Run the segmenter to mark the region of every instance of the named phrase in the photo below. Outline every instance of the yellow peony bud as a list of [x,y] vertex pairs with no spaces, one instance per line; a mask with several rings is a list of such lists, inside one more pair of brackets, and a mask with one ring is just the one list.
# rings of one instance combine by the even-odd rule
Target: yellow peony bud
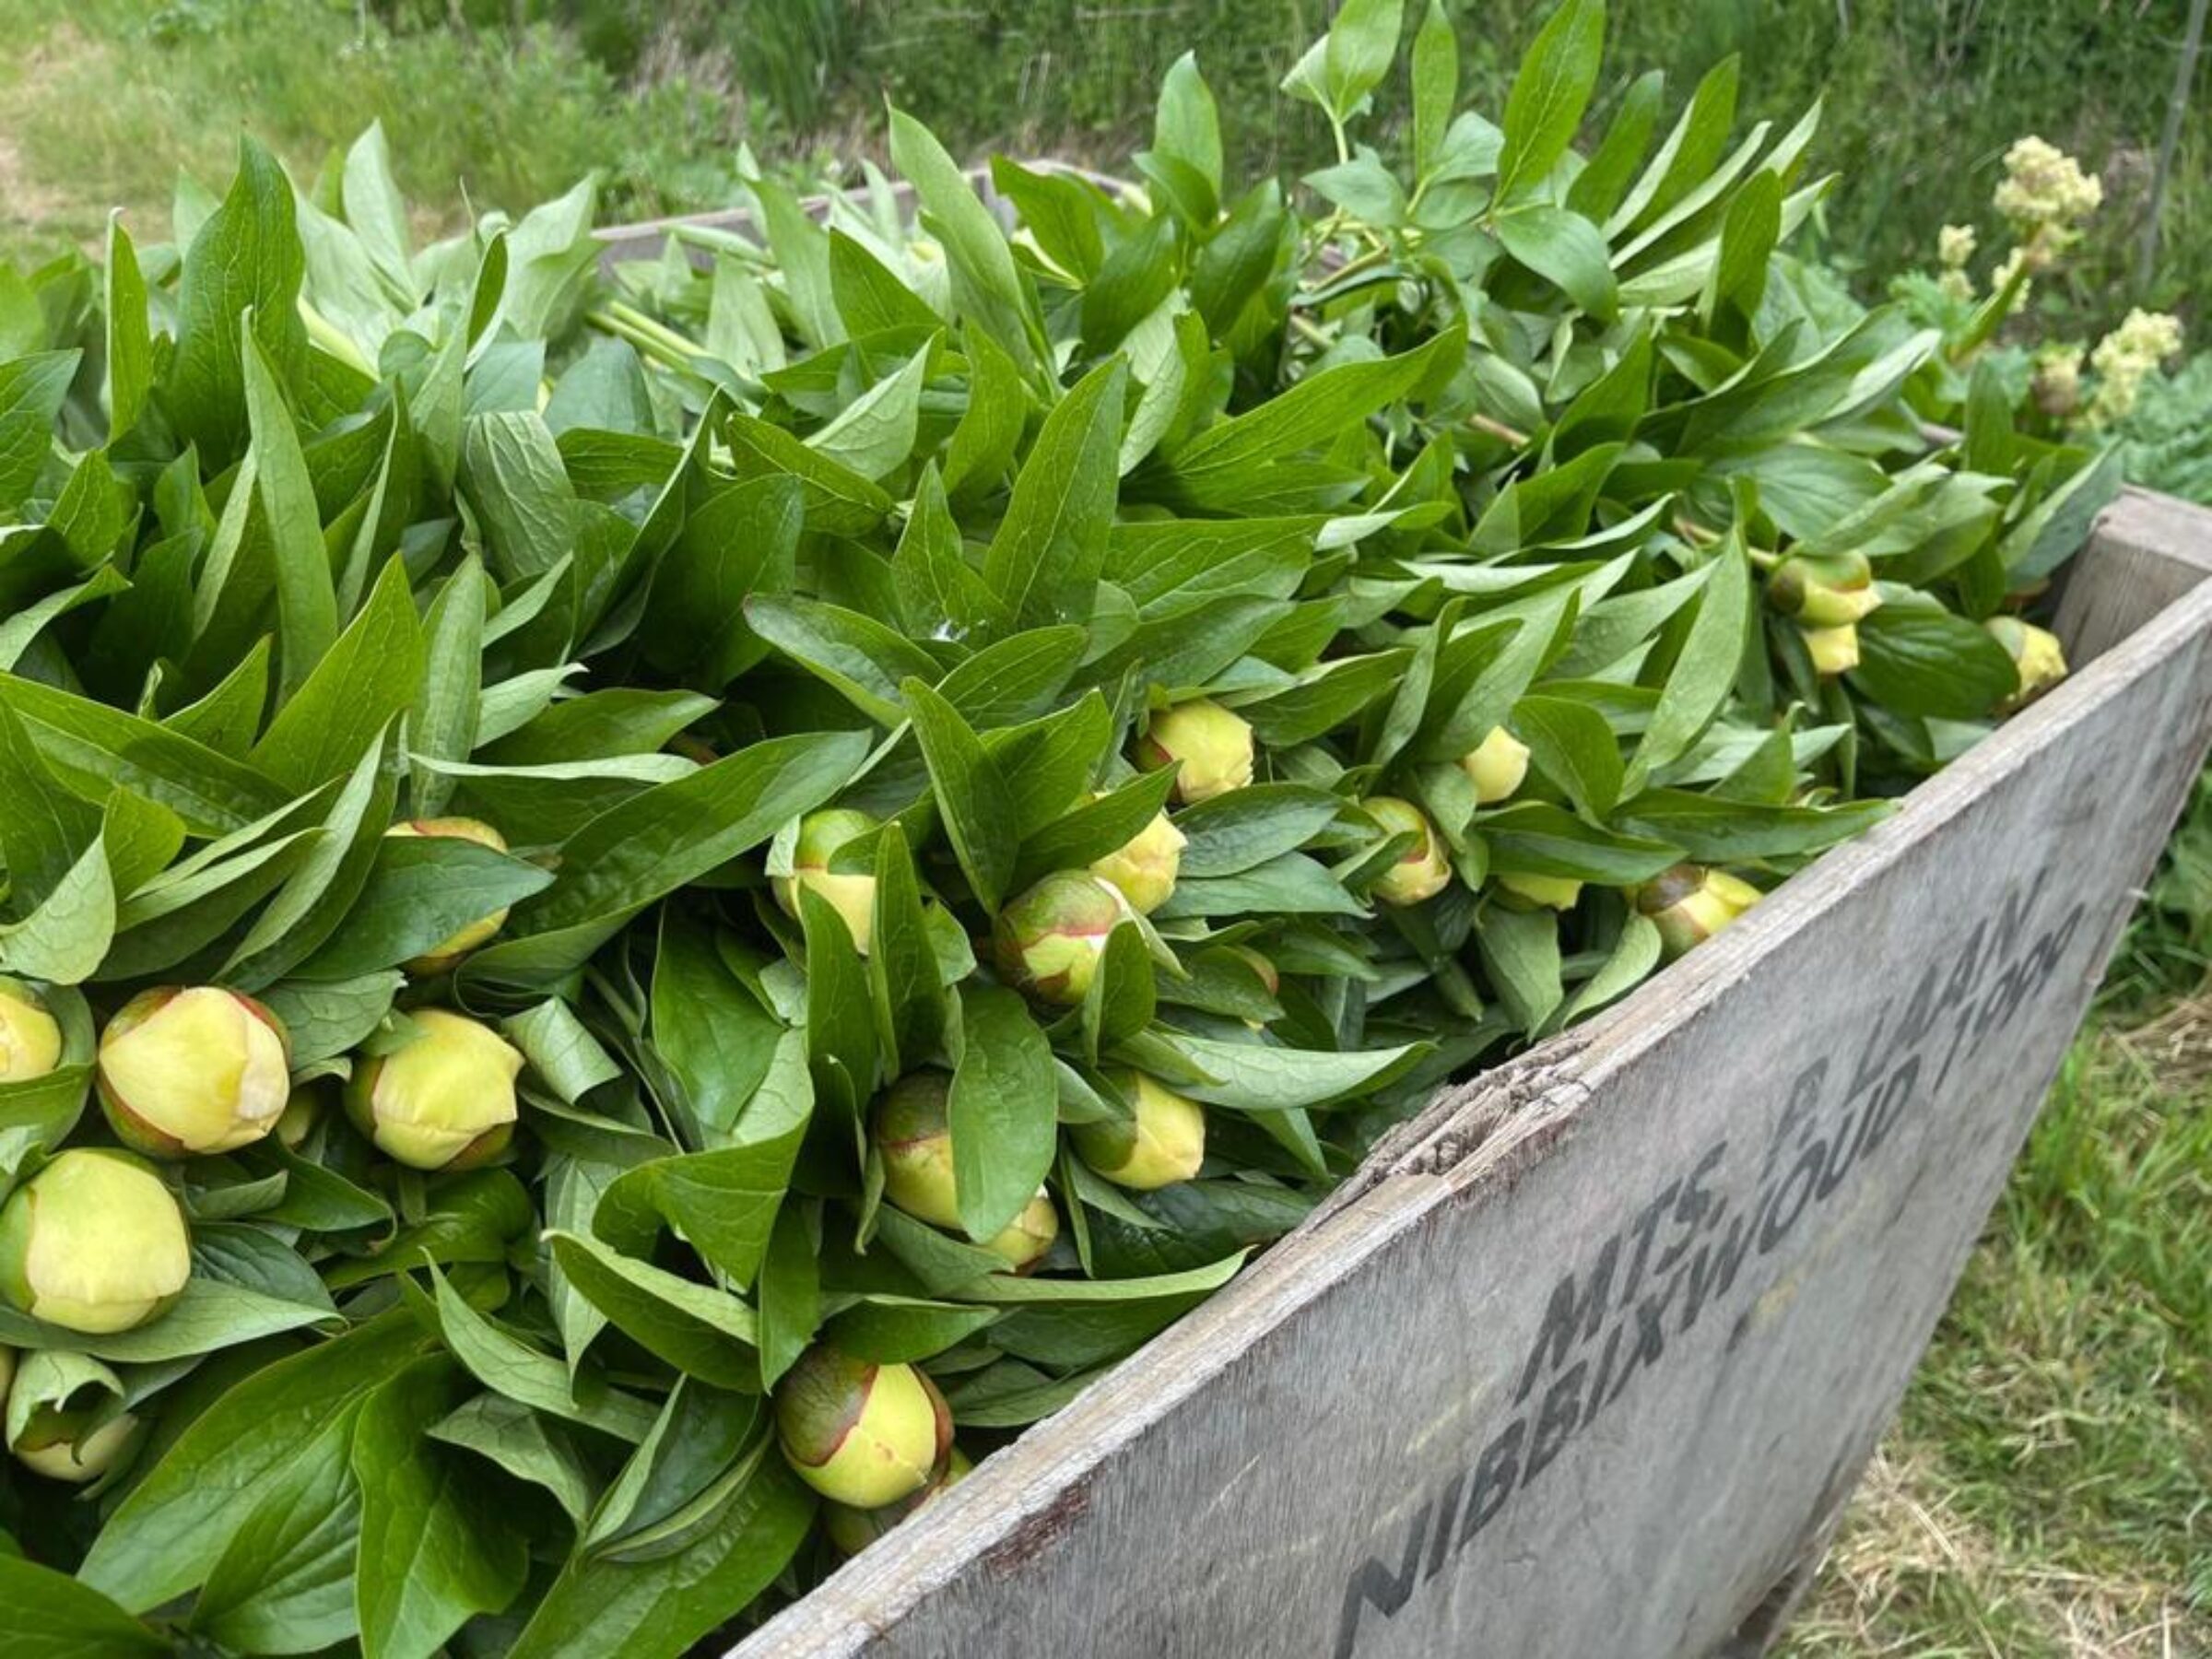
[[873,1364],[818,1343],[804,1353],[775,1388],[774,1408],[782,1450],[796,1474],[824,1497],[855,1509],[874,1510],[897,1502],[927,1487],[949,1453],[952,1424],[943,1399],[926,1375],[909,1364]]
[[1985,629],[2003,645],[2015,663],[2018,678],[2015,691],[1998,705],[1998,712],[2009,714],[2028,705],[2065,679],[2069,672],[2061,642],[2053,632],[2012,617],[1995,617],[1985,621]]
[[1186,839],[1163,812],[1156,816],[1146,828],[1117,850],[1091,863],[1090,872],[1115,886],[1136,912],[1149,915],[1172,895]]
[[[503,908],[465,926],[429,952],[405,964],[406,971],[422,977],[448,971],[465,957],[490,941],[505,924],[510,912]],[[460,817],[412,820],[395,825],[385,832],[394,838],[453,838],[469,841],[501,853],[508,851],[508,843],[495,828],[479,820]]]
[[1374,796],[1362,803],[1366,811],[1381,824],[1388,836],[1410,832],[1415,839],[1374,884],[1371,892],[1384,903],[1403,907],[1418,904],[1436,896],[1449,885],[1453,869],[1443,845],[1425,815],[1409,802],[1394,797]]
[[1801,628],[1800,632],[1816,673],[1824,677],[1834,677],[1856,667],[1860,661],[1859,641],[1855,623],[1847,623],[1821,628]]
[[136,1150],[162,1159],[226,1152],[257,1141],[273,1128],[290,1097],[288,1041],[280,1021],[256,1000],[220,987],[167,988],[145,992],[123,1006],[100,1038],[97,1081],[101,1105],[119,1139]]
[[794,918],[798,913],[798,888],[812,889],[834,908],[845,924],[860,955],[867,956],[871,944],[876,880],[872,874],[832,872],[831,857],[842,845],[877,828],[877,819],[854,809],[830,809],[810,814],[803,822],[794,852],[794,875],[776,878],[773,885],[779,905]]
[[1478,805],[1488,806],[1503,802],[1518,791],[1526,778],[1531,750],[1500,726],[1492,728],[1476,749],[1462,757],[1458,764],[1473,784]]
[[[885,1196],[896,1208],[924,1222],[957,1232],[960,1230],[948,1113],[949,1077],[937,1069],[910,1073],[886,1090],[875,1110],[871,1132],[885,1171]],[[1060,1230],[1057,1211],[1041,1187],[1036,1196],[1007,1228],[982,1245],[1018,1270],[1031,1265],[1049,1251]]]
[[1784,559],[1767,580],[1766,592],[1770,603],[1780,612],[1795,618],[1811,629],[1827,629],[1853,624],[1880,606],[1882,598],[1874,584],[1870,562],[1857,552],[1826,556],[1796,555]]
[[1728,873],[1686,863],[1673,866],[1635,891],[1637,909],[1657,925],[1665,959],[1673,960],[1731,924],[1762,897],[1758,888]]
[[1118,1074],[1116,1080],[1128,1099],[1133,1113],[1128,1120],[1075,1125],[1068,1132],[1078,1154],[1094,1171],[1116,1184],[1135,1190],[1150,1191],[1194,1178],[1204,1161],[1206,1123],[1202,1106],[1147,1075],[1133,1071]]
[[132,1444],[138,1428],[138,1418],[125,1412],[85,1435],[88,1411],[41,1407],[33,1412],[8,1447],[18,1461],[33,1473],[50,1479],[75,1484],[88,1484],[107,1473]]
[[1044,877],[1001,910],[994,927],[994,953],[1000,975],[1006,982],[1048,1004],[1072,1007],[1083,1003],[1112,929],[1133,913],[1118,888],[1089,872],[1057,872]]
[[344,1096],[348,1115],[379,1149],[400,1163],[424,1170],[475,1168],[500,1155],[511,1141],[518,1114],[514,1087],[524,1057],[489,1027],[445,1009],[418,1009],[409,1016],[418,1035],[393,1053],[359,1058]]
[[1583,884],[1580,879],[1515,872],[1498,872],[1492,879],[1505,892],[1530,904],[1563,912],[1572,909],[1579,900]]
[[53,1324],[88,1335],[107,1335],[132,1329],[155,1318],[184,1289],[192,1269],[186,1221],[176,1199],[149,1165],[127,1152],[100,1148],[76,1148],[61,1152],[11,1194],[0,1211],[0,1294],[20,1311]]
[[904,1499],[876,1509],[864,1510],[835,1502],[824,1502],[821,1512],[825,1534],[842,1554],[854,1555],[889,1532],[895,1525],[917,1513],[973,1470],[973,1464],[956,1445],[949,1450],[941,1471],[935,1475],[930,1484]]
[[59,1025],[32,988],[14,979],[0,978],[0,1083],[29,1081],[48,1075],[59,1065],[64,1043]]
[[1137,764],[1147,771],[1180,763],[1174,793],[1184,803],[1199,802],[1251,784],[1254,775],[1254,742],[1250,724],[1209,699],[1198,699],[1174,707],[1154,717],[1137,749]]

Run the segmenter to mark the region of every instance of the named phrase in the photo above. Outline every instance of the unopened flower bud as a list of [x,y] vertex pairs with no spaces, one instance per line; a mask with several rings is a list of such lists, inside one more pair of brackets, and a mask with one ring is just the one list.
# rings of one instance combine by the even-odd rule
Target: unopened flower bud
[[949,1077],[938,1070],[920,1070],[900,1078],[881,1097],[874,1112],[873,1137],[884,1164],[886,1198],[908,1215],[939,1227],[958,1228],[959,1218],[948,1113]]
[[412,1011],[413,1038],[390,1053],[360,1056],[345,1090],[346,1110],[359,1129],[381,1150],[402,1164],[423,1170],[465,1170],[483,1165],[509,1145],[518,1115],[514,1086],[524,1057],[488,1026],[451,1012],[435,1008]]
[[857,951],[865,957],[871,947],[876,880],[872,873],[837,873],[830,868],[832,855],[847,843],[877,828],[877,819],[856,809],[836,808],[811,813],[803,820],[793,853],[793,875],[776,878],[773,884],[779,905],[794,918],[799,912],[798,889],[808,888],[830,903],[844,923]]
[[1372,893],[1384,903],[1403,907],[1420,903],[1442,891],[1451,880],[1452,867],[1443,845],[1425,815],[1409,802],[1394,797],[1374,796],[1362,803],[1366,811],[1382,825],[1387,835],[1412,834],[1413,841],[1373,885]]
[[1150,1191],[1194,1178],[1205,1160],[1206,1122],[1202,1106],[1146,1074],[1127,1071],[1117,1078],[1132,1108],[1130,1118],[1072,1126],[1068,1133],[1079,1156],[1097,1173],[1118,1185],[1139,1191]]
[[1531,750],[1501,726],[1493,727],[1476,749],[1462,757],[1458,763],[1473,785],[1478,806],[1495,805],[1510,798],[1526,779]]
[[1199,699],[1175,706],[1155,717],[1137,748],[1137,764],[1147,771],[1180,763],[1175,790],[1178,799],[1194,804],[1251,784],[1254,775],[1254,744],[1250,724],[1211,700]]
[[1833,677],[1856,667],[1860,661],[1859,639],[1855,623],[1819,628],[1800,628],[1801,636],[1816,673],[1823,677]]
[[1998,712],[2010,714],[2032,701],[2065,678],[2069,671],[2059,639],[2051,631],[2012,617],[1991,618],[1983,625],[2013,658],[2018,678],[2015,691],[1998,705]]
[[1046,1189],[1041,1186],[1013,1221],[981,1246],[999,1257],[1018,1275],[1025,1274],[1048,1253],[1061,1230],[1058,1212]]
[[924,1508],[972,1471],[973,1464],[958,1446],[948,1450],[943,1467],[927,1486],[901,1500],[876,1509],[864,1510],[835,1502],[825,1502],[820,1510],[826,1535],[842,1554],[854,1555]]
[[206,987],[150,989],[124,1005],[101,1033],[96,1084],[102,1107],[118,1138],[135,1150],[164,1159],[229,1151],[261,1139],[275,1125],[290,1095],[288,1041],[281,1022],[259,1002],[233,990]]
[[1783,560],[1766,581],[1767,597],[1775,609],[1813,629],[1833,628],[1854,623],[1879,607],[1882,598],[1873,583],[1872,566],[1863,554],[1853,551],[1831,555],[1794,555]]
[[798,1476],[825,1498],[855,1509],[877,1510],[925,1488],[947,1460],[951,1444],[951,1420],[945,1402],[926,1375],[912,1365],[870,1363],[818,1343],[803,1353],[775,1388],[774,1408],[782,1451]]
[[1497,886],[1507,893],[1534,905],[1565,912],[1572,909],[1579,900],[1583,884],[1580,879],[1517,872],[1499,872],[1493,877]]
[[1164,813],[1157,814],[1146,828],[1118,849],[1091,863],[1090,872],[1112,884],[1138,913],[1150,914],[1172,895],[1186,839]]
[[[875,1111],[871,1132],[885,1171],[885,1197],[902,1212],[940,1228],[960,1230],[948,1112],[949,1078],[942,1071],[924,1070],[908,1074],[885,1091]],[[1007,1228],[982,1244],[1018,1270],[1030,1266],[1048,1251],[1059,1233],[1059,1216],[1042,1188]]]
[[47,1323],[88,1335],[107,1335],[132,1329],[155,1318],[183,1290],[191,1271],[189,1236],[179,1202],[148,1164],[126,1152],[104,1148],[76,1148],[61,1152],[11,1194],[0,1211],[0,1294],[19,1310]]
[[14,979],[0,978],[0,1084],[31,1080],[50,1074],[59,1066],[64,1042],[59,1025],[32,988]]
[[1757,888],[1727,872],[1686,863],[1674,865],[1635,891],[1636,907],[1657,926],[1665,958],[1673,960],[1721,931],[1755,904],[1762,896]]
[[[435,947],[404,965],[407,971],[421,977],[448,971],[468,955],[490,941],[504,924],[510,912],[504,907],[466,925]],[[394,838],[449,838],[465,840],[500,853],[508,852],[508,843],[496,828],[465,816],[412,820],[396,824],[385,832]]]
[[108,1472],[133,1442],[139,1420],[126,1411],[86,1434],[92,1408],[76,1409],[41,1406],[30,1412],[21,1429],[9,1442],[9,1450],[23,1466],[46,1478],[75,1484],[88,1484]]
[[993,934],[999,973],[1008,983],[1048,1004],[1071,1006],[1082,1004],[1113,927],[1133,914],[1125,899],[1113,884],[1086,871],[1052,873],[1011,901],[998,914]]

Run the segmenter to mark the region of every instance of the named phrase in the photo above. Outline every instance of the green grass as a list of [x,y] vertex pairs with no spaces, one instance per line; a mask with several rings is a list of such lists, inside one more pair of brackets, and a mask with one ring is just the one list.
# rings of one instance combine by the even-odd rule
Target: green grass
[[2147,1027],[2099,1029],[2077,1043],[1830,1561],[1818,1590],[1781,1651],[1791,1659],[1879,1654],[1987,1659],[2200,1659],[2212,1653],[2212,1002],[2183,1000]]

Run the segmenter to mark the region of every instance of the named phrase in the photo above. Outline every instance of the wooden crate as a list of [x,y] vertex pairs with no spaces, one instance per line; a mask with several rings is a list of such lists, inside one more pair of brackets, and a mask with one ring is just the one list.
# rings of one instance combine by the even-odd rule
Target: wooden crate
[[1552,1659],[1688,1659],[1761,1653],[1805,1582],[1900,1397],[2212,737],[2212,514],[2134,492],[2108,513],[2069,576],[2060,623],[2080,667],[2073,679],[1909,797],[1896,817],[1790,881],[1745,920],[1594,1022],[1438,1099],[1312,1221],[1219,1295],[737,1648],[735,1659],[1016,1655]]

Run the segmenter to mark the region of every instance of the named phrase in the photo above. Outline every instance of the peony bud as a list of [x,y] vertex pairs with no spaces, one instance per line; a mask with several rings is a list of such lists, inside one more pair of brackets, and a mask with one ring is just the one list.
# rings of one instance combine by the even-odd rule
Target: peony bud
[[1138,913],[1150,914],[1172,895],[1186,839],[1163,812],[1156,816],[1145,829],[1117,850],[1091,863],[1090,872],[1113,885]]
[[1635,891],[1637,909],[1657,925],[1665,959],[1673,960],[1730,924],[1763,897],[1757,888],[1727,872],[1688,863],[1674,865]]
[[244,994],[219,987],[165,988],[145,992],[128,1001],[107,1024],[99,1045],[97,1084],[102,1108],[118,1138],[136,1151],[168,1159],[234,1150],[266,1135],[284,1110],[290,1093],[288,1040],[281,1022],[262,1004]]
[[1071,1126],[1069,1134],[1078,1154],[1094,1171],[1116,1184],[1135,1190],[1150,1191],[1194,1177],[1204,1160],[1206,1124],[1202,1107],[1147,1074],[1127,1071],[1116,1078],[1133,1109],[1130,1119]]
[[430,1007],[409,1014],[418,1034],[389,1054],[360,1056],[345,1091],[346,1110],[354,1123],[387,1157],[420,1170],[467,1170],[497,1157],[510,1144],[518,1114],[513,1083],[524,1066],[524,1056],[488,1026],[452,1012]]
[[[948,1118],[949,1078],[941,1071],[926,1070],[909,1074],[887,1090],[876,1108],[872,1136],[884,1162],[886,1196],[899,1210],[933,1225],[955,1230],[960,1230]],[[1028,1267],[1048,1252],[1059,1230],[1058,1214],[1042,1187],[1014,1222],[982,1246],[1003,1257],[1016,1270]]]
[[1462,757],[1458,763],[1473,785],[1478,806],[1500,804],[1517,792],[1526,777],[1531,751],[1501,726],[1493,727],[1476,749]]
[[888,1534],[896,1525],[921,1511],[973,1470],[973,1464],[956,1445],[948,1451],[943,1465],[927,1486],[893,1503],[869,1511],[835,1502],[824,1502],[821,1512],[825,1533],[834,1546],[844,1555],[853,1556]]
[[908,1074],[891,1086],[879,1100],[874,1114],[873,1137],[884,1163],[886,1196],[898,1209],[938,1227],[958,1228],[959,1219],[947,1108],[950,1077],[941,1071],[924,1070]]
[[1990,618],[1983,626],[2005,648],[2015,663],[2018,678],[2015,691],[1999,704],[1997,712],[2007,715],[2026,706],[2065,678],[2069,671],[2060,640],[2051,631],[2011,617]]
[[138,1419],[126,1411],[85,1435],[84,1430],[94,1408],[74,1409],[41,1406],[33,1410],[8,1447],[19,1463],[39,1476],[73,1484],[88,1484],[108,1472],[131,1444],[138,1429]]
[[1880,606],[1882,597],[1874,584],[1871,565],[1865,556],[1854,551],[1825,556],[1799,554],[1783,559],[1766,581],[1767,598],[1776,610],[1795,618],[1810,629],[1836,628],[1854,623]]
[[1058,872],[1047,876],[1006,905],[997,916],[993,935],[1000,977],[1042,1002],[1067,1007],[1082,1004],[1113,927],[1132,915],[1128,902],[1113,884],[1088,872]]
[[844,844],[878,827],[877,818],[854,809],[830,809],[814,813],[804,818],[794,852],[794,875],[776,878],[773,884],[779,904],[789,915],[798,916],[798,888],[802,886],[816,892],[834,908],[845,924],[860,955],[865,956],[870,949],[876,885],[874,875],[834,873],[830,866],[832,854]]
[[191,1273],[189,1236],[180,1204],[148,1164],[129,1153],[104,1148],[78,1148],[61,1152],[13,1193],[0,1211],[0,1293],[18,1309],[47,1323],[88,1335],[109,1335],[135,1328],[157,1317],[183,1289]]
[[1578,879],[1515,872],[1500,872],[1493,877],[1497,886],[1507,893],[1531,904],[1564,912],[1572,909],[1579,900],[1583,883]]
[[1252,783],[1254,773],[1253,735],[1249,723],[1210,700],[1200,699],[1176,706],[1155,717],[1137,748],[1137,765],[1149,771],[1181,762],[1174,793],[1183,803],[1196,803]]
[[19,981],[0,977],[0,1083],[21,1082],[41,1077],[57,1069],[64,1044],[59,1025],[37,994]]
[[1820,628],[1800,628],[1801,634],[1816,672],[1823,677],[1833,677],[1856,667],[1860,661],[1859,642],[1855,624],[1848,623]]
[[[420,977],[448,971],[470,953],[490,941],[504,924],[510,912],[503,908],[465,926],[429,952],[405,964],[406,971]],[[385,834],[398,838],[454,838],[469,841],[500,853],[508,851],[508,842],[495,828],[479,820],[460,817],[412,820],[394,825]]]
[[1372,886],[1374,895],[1387,904],[1403,907],[1420,903],[1442,891],[1451,880],[1452,867],[1444,848],[1427,818],[1410,803],[1395,797],[1374,796],[1362,804],[1390,836],[1410,831],[1415,839]]
[[775,1388],[774,1409],[782,1449],[796,1474],[824,1497],[853,1508],[876,1511],[926,1488],[948,1457],[952,1434],[948,1408],[929,1378],[911,1364],[872,1364],[818,1342],[803,1353]]

